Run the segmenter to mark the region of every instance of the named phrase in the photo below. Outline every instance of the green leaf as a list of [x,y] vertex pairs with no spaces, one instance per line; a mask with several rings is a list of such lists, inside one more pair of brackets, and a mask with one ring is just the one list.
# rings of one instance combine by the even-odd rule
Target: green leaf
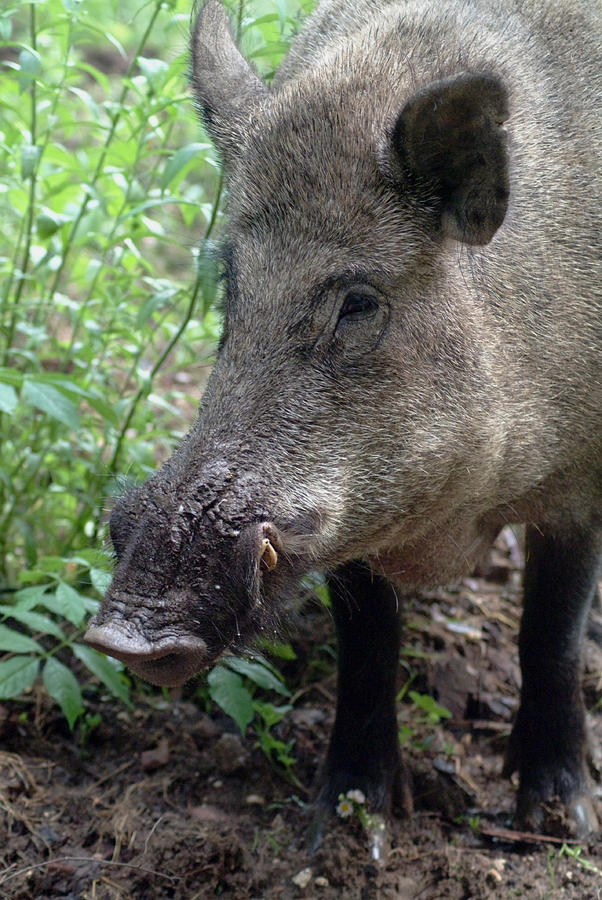
[[12,414],[17,404],[17,395],[13,387],[6,384],[0,383],[0,412]]
[[231,670],[218,665],[208,674],[209,693],[212,699],[225,713],[233,718],[243,735],[254,716],[253,702],[250,692],[243,685],[242,678]]
[[31,177],[35,170],[36,166],[41,154],[41,148],[35,145],[29,144],[23,144],[21,151],[21,176],[23,180]]
[[136,328],[141,329],[144,327],[152,315],[160,308],[164,306],[167,302],[171,301],[173,297],[177,295],[178,291],[176,287],[172,285],[163,290],[153,293],[142,305],[138,313],[136,320]]
[[280,677],[270,670],[260,662],[253,662],[246,659],[234,657],[229,657],[223,661],[228,668],[238,673],[247,677],[261,688],[268,690],[272,690],[284,696],[290,696],[290,692]]
[[165,190],[181,170],[199,153],[204,150],[209,149],[211,145],[204,143],[193,142],[183,147],[170,157],[166,164],[161,181],[161,189]]
[[55,387],[26,378],[24,382],[21,396],[23,400],[71,428],[76,430],[79,426],[79,418],[75,404]]
[[153,58],[138,57],[137,63],[140,70],[148,82],[152,85],[153,89],[158,90],[164,83],[169,70],[168,64],[162,60]]
[[431,696],[420,694],[415,691],[409,691],[408,696],[417,707],[427,714],[429,718],[436,722],[442,718],[451,718],[452,714],[449,710],[438,704]]
[[97,568],[106,571],[112,571],[113,567],[113,555],[106,551],[93,548],[86,548],[77,551],[76,555],[70,558],[72,561],[90,568]]
[[77,626],[81,625],[86,615],[86,604],[84,599],[76,590],[62,581],[58,586],[54,595],[54,603],[48,595],[43,599],[44,603],[55,612],[63,616]]
[[22,373],[13,368],[7,367],[0,367],[0,381],[18,387],[22,386],[23,378]]
[[13,630],[4,625],[0,625],[0,650],[9,652],[22,653],[27,653],[31,652],[44,653],[43,648],[35,641],[27,636]]
[[19,91],[22,92],[28,89],[41,69],[41,58],[38,52],[30,48],[24,48],[19,55]]
[[112,573],[96,568],[90,568],[90,579],[93,586],[99,593],[102,597],[105,594],[112,580]]
[[15,593],[14,598],[20,609],[27,610],[31,609],[39,604],[43,604],[45,595],[48,589],[46,585],[36,585],[24,588]]
[[36,230],[40,238],[45,239],[50,237],[57,232],[61,226],[71,221],[69,217],[58,213],[52,210],[45,208],[38,217],[36,223]]
[[280,41],[272,41],[264,47],[259,48],[247,54],[248,58],[256,59],[265,58],[272,59],[276,63],[280,57],[286,53],[290,46],[286,42]]
[[119,425],[120,420],[114,408],[102,398],[98,398],[89,392],[87,396],[87,401],[92,408],[107,422],[115,427]]
[[298,658],[290,642],[284,643],[265,640],[261,642],[262,649],[269,655],[285,660],[294,660]]
[[255,700],[254,705],[255,711],[259,713],[262,718],[267,729],[269,729],[280,722],[286,713],[290,712],[294,708],[289,704],[278,707],[270,703],[265,703]]
[[67,719],[70,729],[73,729],[74,723],[84,710],[80,686],[71,670],[54,657],[50,657],[45,664],[43,672],[43,682],[49,695],[58,703]]
[[278,15],[281,32],[284,31],[288,17],[288,3],[284,0],[276,0],[276,6],[278,11]]
[[94,615],[97,613],[100,607],[100,601],[90,597],[82,596],[82,601],[86,608],[87,613]]
[[197,255],[197,282],[200,287],[203,300],[203,311],[208,310],[215,300],[218,284],[218,265],[215,247],[212,241],[205,240],[200,243]]
[[82,661],[87,668],[107,687],[112,694],[128,706],[132,705],[129,696],[129,687],[123,674],[123,664],[113,659],[107,657],[92,648],[82,644],[74,643],[71,648],[75,656]]
[[0,614],[8,618],[12,618],[24,624],[33,632],[39,632],[45,634],[51,634],[59,640],[65,640],[65,636],[63,632],[57,624],[46,616],[42,614],[23,609],[17,606],[0,605]]
[[7,17],[5,18],[0,18],[0,39],[7,42],[10,38],[12,33],[12,20]]
[[176,196],[169,195],[158,199],[149,199],[124,213],[119,219],[119,223],[124,223],[129,219],[136,216],[145,211],[152,208],[164,206],[189,206],[198,212],[198,204],[188,201]]
[[27,656],[18,656],[0,662],[0,699],[8,699],[16,697],[32,686],[37,676],[39,664],[38,659]]

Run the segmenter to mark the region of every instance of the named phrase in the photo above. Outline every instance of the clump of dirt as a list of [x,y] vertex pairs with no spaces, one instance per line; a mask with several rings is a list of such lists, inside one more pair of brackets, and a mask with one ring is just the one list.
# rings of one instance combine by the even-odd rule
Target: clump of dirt
[[[501,779],[502,758],[518,698],[519,677],[516,637],[520,613],[520,548],[506,531],[484,567],[454,590],[441,590],[410,601],[406,616],[406,640],[400,675],[404,697],[399,706],[400,729],[414,784],[414,816],[390,823],[382,863],[372,860],[367,838],[357,818],[333,819],[318,851],[311,856],[307,845],[312,787],[332,723],[336,682],[328,647],[334,641],[328,611],[313,604],[306,609],[293,640],[298,659],[286,663],[287,683],[297,686],[292,711],[274,729],[281,741],[294,741],[294,784],[274,769],[257,746],[252,727],[243,738],[231,720],[217,712],[207,715],[193,685],[170,700],[141,690],[131,711],[91,692],[87,721],[72,735],[42,694],[0,707],[0,896],[16,899],[63,898],[233,898],[240,900],[311,898],[358,900],[473,900],[516,897],[577,900],[602,899],[602,848],[597,838],[582,844],[512,831],[514,785]],[[598,706],[602,685],[602,652],[596,641],[588,641],[584,689],[591,709],[592,746],[601,746],[602,714]],[[447,718],[423,696],[430,695],[453,715]],[[595,801],[602,821],[600,797]]]

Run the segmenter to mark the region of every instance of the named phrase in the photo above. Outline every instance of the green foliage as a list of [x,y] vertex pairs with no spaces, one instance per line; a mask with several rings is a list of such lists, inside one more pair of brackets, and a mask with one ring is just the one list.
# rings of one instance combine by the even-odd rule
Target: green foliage
[[291,769],[296,759],[291,755],[293,741],[284,742],[272,733],[272,728],[279,723],[292,706],[287,704],[278,706],[271,702],[256,697],[257,688],[274,692],[284,697],[290,697],[290,693],[280,673],[267,660],[258,655],[254,659],[229,657],[225,659],[210,672],[207,678],[210,698],[228,715],[232,717],[244,736],[249,725],[253,723],[257,738],[257,743],[268,759],[285,771],[293,781]]
[[581,867],[602,877],[602,870],[583,856],[583,848],[580,846],[572,846],[563,843],[558,853],[558,857],[567,856],[576,861]]
[[[80,642],[86,620],[110,580],[110,555],[88,548],[101,545],[105,535],[103,517],[121,474],[139,480],[155,470],[189,426],[220,326],[216,295],[214,240],[221,221],[221,177],[215,152],[196,119],[187,86],[187,37],[191,0],[151,0],[148,4],[94,0],[10,0],[0,11],[0,383],[0,698],[19,697],[39,680],[73,726],[83,712],[82,683],[88,676],[126,703],[130,688],[120,666]],[[229,4],[244,51],[269,80],[312,0],[253,0]],[[259,671],[229,667],[212,678],[226,705],[229,690],[241,699],[242,673],[248,683]],[[242,703],[236,717],[241,729],[248,715]]]
[[443,720],[451,718],[452,714],[449,710],[437,703],[431,696],[408,689],[415,676],[411,675],[406,684],[397,697],[398,701],[407,695],[411,703],[407,714],[408,718],[399,729],[399,740],[402,745],[411,744],[424,749],[428,748],[433,739],[433,731]]
[[409,691],[409,696],[416,708],[424,714],[425,721],[433,725],[439,724],[442,719],[451,718],[451,712],[444,707],[438,704],[433,698],[428,695],[423,695],[413,691]]

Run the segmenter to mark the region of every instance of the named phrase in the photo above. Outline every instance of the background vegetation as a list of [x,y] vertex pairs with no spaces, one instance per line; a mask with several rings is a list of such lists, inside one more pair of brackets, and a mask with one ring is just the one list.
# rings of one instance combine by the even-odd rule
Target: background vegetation
[[[7,2],[0,13],[0,521],[0,698],[27,697],[40,678],[73,727],[85,711],[81,686],[98,685],[128,703],[130,683],[121,666],[81,643],[85,622],[110,580],[112,560],[106,545],[105,515],[122,477],[140,480],[153,471],[191,424],[220,328],[212,248],[220,227],[222,185],[217,155],[196,119],[187,84],[190,0],[40,0]],[[268,80],[313,0],[251,0],[229,4],[244,52]],[[273,688],[278,676],[268,667],[240,669],[214,673],[209,689],[245,725],[254,714],[262,715],[267,735],[271,713],[253,700],[254,683]]]

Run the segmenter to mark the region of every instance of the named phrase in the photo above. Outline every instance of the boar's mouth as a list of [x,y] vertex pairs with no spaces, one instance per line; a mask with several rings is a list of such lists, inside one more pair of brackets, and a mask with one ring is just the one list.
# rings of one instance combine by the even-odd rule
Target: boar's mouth
[[97,624],[93,621],[87,631],[84,639],[93,648],[120,660],[146,681],[159,686],[174,687],[182,685],[200,671],[210,665],[213,660],[205,642],[200,638],[188,635],[179,637],[171,635],[151,641],[123,626],[118,627],[113,623]]

